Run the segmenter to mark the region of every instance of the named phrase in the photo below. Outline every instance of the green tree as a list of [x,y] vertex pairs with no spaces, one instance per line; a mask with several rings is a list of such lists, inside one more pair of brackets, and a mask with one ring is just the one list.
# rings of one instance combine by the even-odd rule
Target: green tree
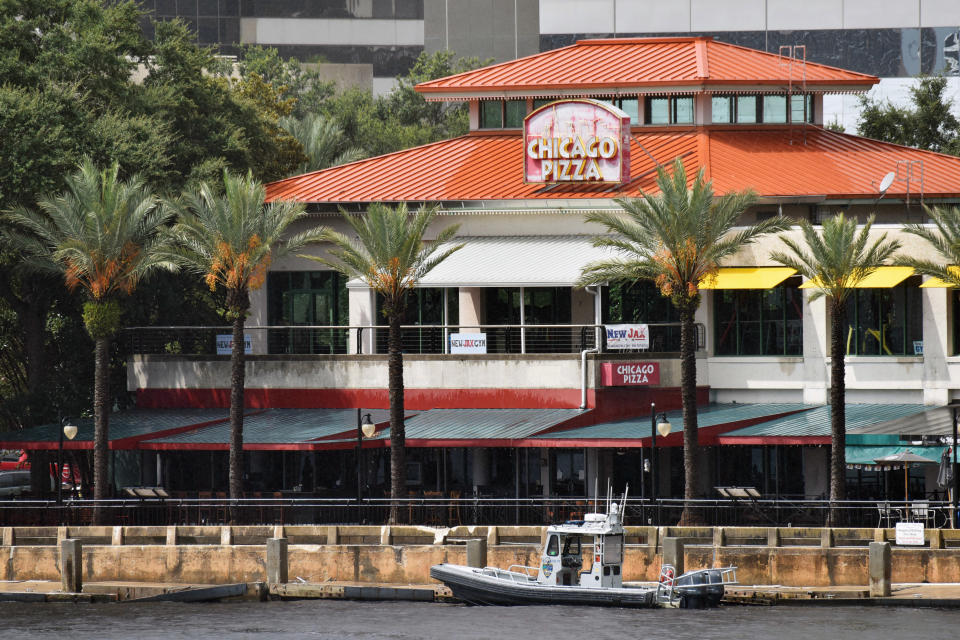
[[904,255],[899,257],[895,262],[900,265],[912,267],[917,273],[937,278],[953,287],[960,287],[960,269],[956,266],[960,264],[960,207],[934,207],[924,206],[926,213],[933,224],[933,228],[922,224],[906,224],[903,231],[919,236],[928,242],[939,257],[938,261]]
[[701,301],[700,283],[716,272],[722,262],[764,234],[784,229],[787,223],[781,218],[773,218],[748,227],[736,228],[740,216],[756,199],[752,192],[734,193],[715,198],[711,182],[705,180],[702,168],[689,186],[682,160],[676,159],[672,166],[672,174],[662,167],[658,168],[659,195],[644,193],[640,199],[617,199],[625,213],[600,211],[590,213],[584,219],[600,225],[612,234],[595,237],[594,245],[614,249],[619,257],[592,263],[585,267],[578,284],[582,286],[618,281],[652,280],[678,310],[681,323],[681,385],[684,441],[685,505],[680,525],[694,524],[703,520],[689,502],[697,497],[700,472],[696,391],[696,331],[694,318]]
[[[38,203],[38,210],[17,207],[5,217],[12,227],[5,234],[12,245],[28,258],[29,266],[38,270],[63,274],[68,290],[83,290],[89,300],[83,306],[83,323],[95,344],[94,417],[94,496],[99,502],[108,496],[107,453],[109,411],[109,375],[110,341],[121,326],[122,308],[117,298],[133,291],[144,277],[157,268],[173,269],[173,264],[164,258],[166,240],[162,231],[168,216],[160,210],[156,198],[136,176],[126,183],[118,179],[119,167],[115,162],[109,169],[100,170],[86,159],[76,173],[66,179],[66,192],[57,196],[44,196]],[[102,505],[95,506],[95,522],[103,524]]]
[[250,306],[249,294],[263,285],[267,269],[272,261],[317,239],[319,235],[313,230],[287,237],[286,233],[295,222],[307,216],[303,204],[281,201],[265,204],[265,189],[249,172],[246,177],[233,175],[225,171],[223,175],[223,193],[217,186],[204,182],[196,192],[188,192],[178,199],[167,202],[168,209],[176,213],[178,220],[171,232],[176,248],[169,257],[188,270],[199,273],[211,291],[221,289],[225,295],[224,312],[232,327],[231,374],[229,479],[230,497],[234,499],[242,497],[244,388],[245,376],[244,325]]
[[342,129],[334,121],[317,114],[311,114],[299,120],[289,116],[281,118],[279,124],[291,134],[301,145],[308,160],[299,166],[297,170],[301,174],[351,162],[363,158],[365,154],[358,148],[346,148],[346,140]]
[[284,99],[294,98],[294,104],[290,115],[299,120],[311,114],[319,113],[323,102],[335,94],[336,90],[335,83],[323,80],[315,64],[301,62],[293,58],[283,59],[275,48],[256,45],[242,45],[236,69],[240,76],[245,78],[255,73],[281,93]]
[[938,152],[960,155],[960,123],[951,112],[952,100],[944,97],[947,81],[943,76],[922,77],[910,90],[912,106],[899,108],[888,101],[875,100],[865,96],[860,96],[861,112],[858,134],[870,138]]
[[456,59],[453,53],[448,52],[422,53],[408,73],[398,78],[396,87],[389,94],[375,98],[369,90],[349,89],[324,101],[322,107],[324,115],[334,120],[343,129],[350,146],[361,148],[366,155],[379,155],[462,135],[469,131],[468,107],[461,103],[428,102],[413,88],[417,83],[477,68],[481,64],[476,58]]
[[813,285],[810,301],[825,297],[831,324],[831,385],[830,389],[831,427],[830,509],[828,526],[838,526],[840,514],[838,503],[846,498],[845,475],[845,350],[846,304],[857,283],[888,261],[901,246],[897,240],[888,240],[885,232],[871,243],[868,236],[874,219],[872,215],[858,233],[856,220],[841,213],[825,220],[819,233],[808,220],[799,221],[803,244],[786,235],[780,237],[789,250],[771,252],[771,260],[795,269]]
[[372,203],[366,215],[352,215],[343,211],[343,217],[358,240],[354,243],[344,234],[328,229],[322,231],[321,238],[335,246],[329,251],[330,259],[304,255],[352,278],[358,278],[383,297],[383,313],[388,322],[388,374],[390,418],[391,464],[391,505],[389,521],[397,524],[403,518],[397,500],[404,495],[406,485],[403,362],[401,347],[401,322],[408,294],[424,276],[463,245],[451,243],[459,227],[455,224],[442,229],[431,243],[424,243],[424,235],[436,213],[436,207],[421,207],[411,218],[404,203],[394,208],[378,203]]

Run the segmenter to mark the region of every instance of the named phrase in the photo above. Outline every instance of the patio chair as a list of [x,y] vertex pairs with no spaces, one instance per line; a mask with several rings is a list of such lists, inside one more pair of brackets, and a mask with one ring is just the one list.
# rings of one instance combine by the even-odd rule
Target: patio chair
[[913,502],[910,507],[910,520],[914,522],[923,522],[926,527],[930,526],[934,519],[935,513],[930,507],[928,502]]
[[885,528],[890,528],[890,524],[892,520],[901,520],[901,510],[898,508],[892,507],[889,502],[878,502],[877,506],[879,517],[877,528],[880,528],[885,521]]

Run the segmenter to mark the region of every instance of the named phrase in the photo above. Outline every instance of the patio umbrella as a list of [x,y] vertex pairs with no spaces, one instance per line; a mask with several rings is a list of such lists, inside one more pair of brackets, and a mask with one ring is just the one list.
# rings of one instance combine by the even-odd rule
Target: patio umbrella
[[913,453],[909,449],[904,451],[875,459],[875,462],[880,465],[896,465],[902,463],[904,464],[904,476],[905,502],[908,501],[908,469],[910,463],[916,463],[920,464],[925,463],[934,465],[935,461],[929,459]]
[[940,461],[940,465],[938,473],[937,482],[938,486],[942,489],[949,489],[952,487],[953,479],[953,471],[952,466],[950,463],[950,449],[945,449],[942,453]]

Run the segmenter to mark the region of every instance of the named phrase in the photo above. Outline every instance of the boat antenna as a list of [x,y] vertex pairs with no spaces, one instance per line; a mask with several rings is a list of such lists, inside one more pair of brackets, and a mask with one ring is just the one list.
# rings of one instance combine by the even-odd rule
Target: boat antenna
[[594,491],[593,508],[593,512],[597,512],[598,490],[598,480],[599,480],[598,476],[595,476],[595,486]]

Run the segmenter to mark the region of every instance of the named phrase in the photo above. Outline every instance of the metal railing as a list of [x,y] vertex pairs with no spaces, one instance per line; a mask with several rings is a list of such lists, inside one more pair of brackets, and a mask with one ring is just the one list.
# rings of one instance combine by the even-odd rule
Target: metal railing
[[[485,334],[487,354],[524,354],[575,353],[599,347],[601,351],[607,351],[603,325],[586,324],[507,324],[461,325],[402,325],[401,330],[402,351],[412,354],[451,354],[450,335],[457,333]],[[290,325],[284,326],[247,326],[244,331],[248,341],[247,352],[253,354],[355,354],[387,352],[388,327],[383,325]],[[121,344],[126,353],[133,355],[162,354],[200,356],[230,354],[231,330],[229,326],[158,326],[125,328],[122,333]],[[648,323],[650,335],[649,349],[619,350],[615,353],[671,353],[680,351],[680,323]],[[705,349],[705,327],[698,323],[696,327],[698,349]]]
[[[171,497],[163,499],[113,499],[100,502],[107,525],[214,525],[231,523],[241,525],[272,524],[382,524],[387,522],[391,501],[387,498],[354,499],[303,497],[222,499]],[[432,526],[487,525],[542,525],[581,519],[595,508],[592,502],[582,498],[405,498],[397,501],[402,523]],[[686,503],[700,522],[709,526],[820,527],[825,525],[832,504],[824,500],[757,500],[701,499]],[[94,500],[68,499],[60,506],[53,500],[0,500],[0,526],[90,525],[96,504]],[[921,521],[929,528],[949,528],[949,501],[929,501],[923,514],[913,514],[912,505],[890,502],[891,507],[901,509],[902,517],[895,521],[883,518],[876,501],[844,501],[834,505],[838,516],[834,524],[845,527],[892,528],[897,521]],[[624,512],[624,524],[628,526],[672,526],[678,522],[685,505],[682,499],[631,499]]]

